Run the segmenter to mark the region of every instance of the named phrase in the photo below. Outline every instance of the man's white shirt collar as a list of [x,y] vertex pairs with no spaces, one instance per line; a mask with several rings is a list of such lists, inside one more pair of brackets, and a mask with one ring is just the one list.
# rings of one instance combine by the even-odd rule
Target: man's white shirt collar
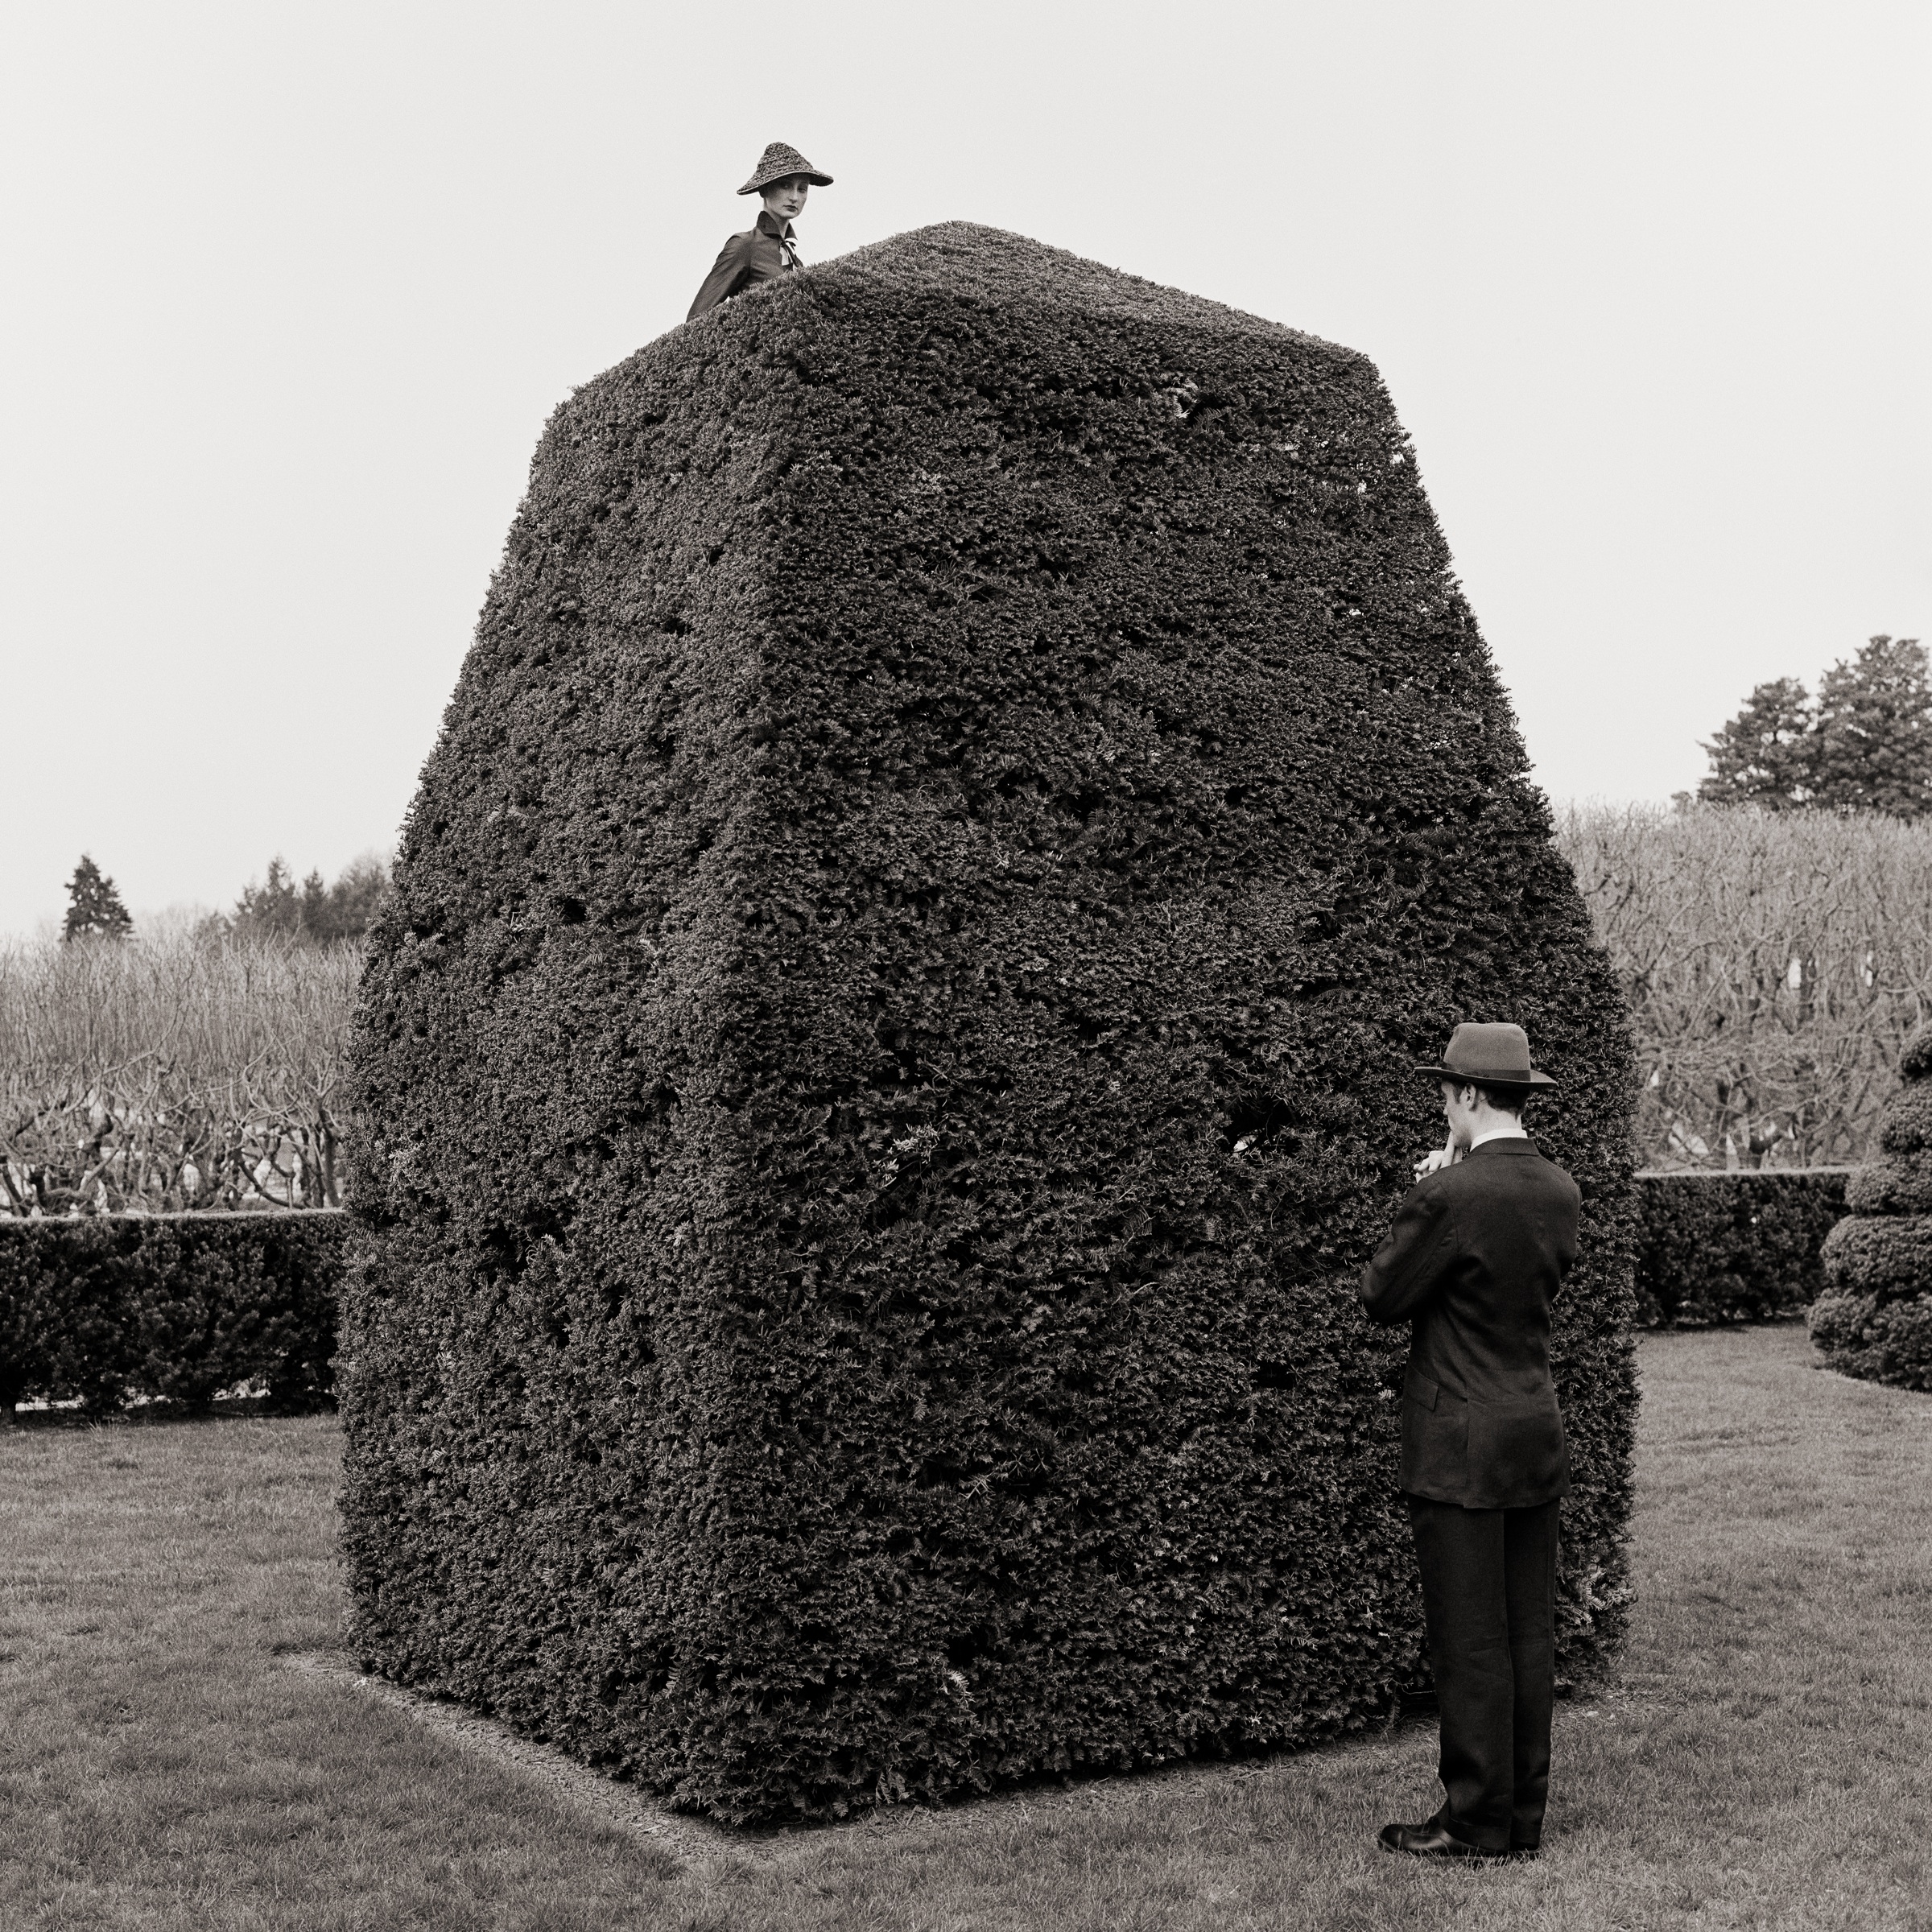
[[1519,1138],[1528,1137],[1524,1129],[1517,1126],[1506,1129],[1493,1129],[1476,1137],[1471,1141],[1468,1152],[1472,1152],[1488,1141],[1501,1138]]

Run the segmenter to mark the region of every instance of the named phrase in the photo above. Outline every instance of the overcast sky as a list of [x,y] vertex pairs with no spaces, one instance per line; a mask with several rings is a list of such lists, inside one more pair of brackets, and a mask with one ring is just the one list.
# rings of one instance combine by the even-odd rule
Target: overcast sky
[[1927,21],[1925,0],[1237,3],[676,5],[405,0],[14,0],[0,40],[0,934],[56,915],[76,857],[89,851],[137,910],[229,901],[273,853],[326,873],[394,837],[453,682],[547,414],[575,386],[679,322],[723,239],[756,211],[732,192],[774,138],[834,175],[799,227],[808,262],[937,219],[1004,226],[1359,348],[1378,362],[1551,795],[1664,799],[1703,769],[1698,746],[1760,679],[1816,673],[1876,631],[1932,637]]

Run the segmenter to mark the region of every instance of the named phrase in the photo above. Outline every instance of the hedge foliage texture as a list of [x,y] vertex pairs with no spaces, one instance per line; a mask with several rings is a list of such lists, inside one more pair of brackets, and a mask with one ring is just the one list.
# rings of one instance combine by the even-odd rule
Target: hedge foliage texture
[[0,1404],[79,1399],[90,1413],[114,1413],[137,1395],[198,1407],[240,1383],[263,1385],[268,1406],[284,1412],[325,1407],[332,1402],[338,1298],[348,1223],[340,1213],[204,1213],[0,1220]]
[[1117,1766],[1336,1733],[1385,1710],[1418,1668],[1420,1608],[1395,1473],[1398,1350],[1360,1317],[1353,1282],[1440,1120],[1437,1093],[1410,1070],[1465,1018],[1517,1017],[1563,1086],[1538,1125],[1587,1190],[1586,1259],[1563,1305],[1559,1356],[1578,1470],[1562,1600],[1568,1668],[1589,1665],[1617,1635],[1631,1427],[1630,1055],[1617,999],[1386,394],[1360,355],[991,229],[947,225],[758,289],[658,341],[576,394],[553,418],[414,810],[367,976],[357,1054],[368,1128],[351,1190],[369,1250],[349,1295],[346,1522],[361,1653],[376,1670],[444,1689],[724,1818],[818,1815],[1059,1768]]
[[1819,1168],[1642,1174],[1637,1176],[1637,1319],[1644,1325],[1697,1326],[1794,1316],[1813,1302],[1825,1285],[1822,1246],[1845,1207],[1848,1170]]
[[1809,1317],[1811,1335],[1831,1365],[1850,1375],[1917,1389],[1932,1389],[1932,1026],[1909,1042],[1900,1062],[1901,1084],[1880,1118],[1876,1155],[1853,1174],[1847,1192],[1851,1212],[1832,1229],[1823,1250],[1828,1283]]

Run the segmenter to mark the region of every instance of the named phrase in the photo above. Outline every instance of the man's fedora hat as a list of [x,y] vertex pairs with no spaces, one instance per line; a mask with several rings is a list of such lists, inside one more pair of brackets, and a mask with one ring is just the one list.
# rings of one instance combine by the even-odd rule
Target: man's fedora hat
[[1456,1026],[1441,1063],[1417,1066],[1416,1072],[1434,1078],[1490,1086],[1543,1088],[1558,1084],[1549,1075],[1531,1070],[1528,1038],[1523,1028],[1510,1023],[1464,1023]]
[[767,146],[750,179],[737,192],[740,196],[756,193],[773,182],[800,175],[815,185],[824,186],[832,184],[832,177],[816,171],[797,150],[785,143],[775,142]]

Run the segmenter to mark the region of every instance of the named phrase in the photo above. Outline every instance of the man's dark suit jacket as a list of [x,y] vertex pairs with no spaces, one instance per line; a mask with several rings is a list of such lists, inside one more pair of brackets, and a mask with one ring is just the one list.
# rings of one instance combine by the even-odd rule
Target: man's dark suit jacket
[[691,307],[687,320],[692,320],[756,282],[774,279],[799,266],[790,245],[792,231],[790,223],[782,223],[767,210],[762,210],[753,229],[729,237]]
[[1568,1453],[1548,1359],[1551,1304],[1577,1253],[1580,1196],[1574,1181],[1524,1136],[1487,1141],[1458,1163],[1428,1174],[1406,1195],[1389,1234],[1364,1270],[1360,1292],[1369,1319],[1387,1325],[1410,1319],[1414,1324],[1405,1387],[1400,1486],[1406,1493],[1477,1509],[1526,1508],[1556,1500],[1569,1488]]

